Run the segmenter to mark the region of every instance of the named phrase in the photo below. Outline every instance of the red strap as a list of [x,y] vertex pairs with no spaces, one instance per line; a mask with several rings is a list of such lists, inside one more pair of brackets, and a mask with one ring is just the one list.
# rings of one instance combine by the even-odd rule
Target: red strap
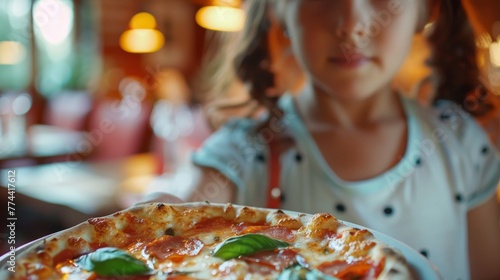
[[276,209],[280,208],[281,202],[281,198],[280,173],[280,152],[277,146],[276,141],[271,141],[269,144],[269,165],[267,193],[267,207]]

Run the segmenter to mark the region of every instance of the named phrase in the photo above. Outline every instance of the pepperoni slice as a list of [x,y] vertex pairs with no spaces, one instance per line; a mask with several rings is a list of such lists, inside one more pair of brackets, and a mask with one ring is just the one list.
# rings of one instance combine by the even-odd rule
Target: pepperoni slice
[[253,233],[257,233],[265,235],[272,238],[288,242],[292,242],[294,241],[296,237],[292,230],[288,228],[284,227],[272,226],[249,226],[242,231],[241,234]]
[[375,264],[368,260],[359,260],[354,262],[338,261],[329,262],[321,264],[317,269],[325,274],[334,276],[341,279],[356,279],[367,280],[376,279],[380,274],[382,270],[383,266],[383,261],[377,264]]
[[220,217],[215,217],[217,218],[206,219],[199,222],[189,229],[189,233],[207,232],[216,231],[221,229],[225,229],[229,228],[234,224],[230,221]]
[[78,252],[74,250],[66,249],[64,249],[53,258],[53,263],[58,264],[68,260],[70,260],[78,256],[79,256]]
[[215,217],[217,218],[206,219],[199,222],[189,229],[190,230],[182,235],[187,236],[195,236],[199,234],[205,233],[207,232],[216,233],[222,236],[230,235],[230,234],[239,232],[248,226],[248,224],[244,222],[236,224],[231,221],[225,219],[220,217]]
[[243,260],[249,265],[250,272],[254,273],[258,273],[262,275],[270,274],[274,271],[280,271],[296,263],[299,256],[296,252],[290,249],[279,249],[279,250],[259,252],[249,256],[243,256],[239,258]]
[[156,239],[148,244],[145,249],[146,253],[152,256],[162,260],[168,258],[173,261],[182,261],[183,256],[194,256],[198,254],[204,246],[203,242],[196,238],[186,238],[178,236],[170,236],[166,235]]

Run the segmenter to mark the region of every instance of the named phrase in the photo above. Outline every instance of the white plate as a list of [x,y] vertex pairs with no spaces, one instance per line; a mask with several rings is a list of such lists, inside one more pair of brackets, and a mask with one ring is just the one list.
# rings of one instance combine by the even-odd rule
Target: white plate
[[[377,231],[358,225],[352,223],[341,221],[346,225],[353,228],[369,230],[377,239],[398,250],[404,255],[407,261],[413,268],[419,279],[426,280],[442,280],[444,279],[440,274],[435,266],[419,253],[407,245],[397,240]],[[55,233],[31,242],[20,247],[16,251],[16,256],[27,250],[32,250],[45,242],[43,241],[52,237],[59,234],[60,232]],[[10,255],[8,253],[0,257],[0,276],[2,276],[8,266],[8,262]],[[312,217],[312,215],[298,212],[282,210],[292,216],[300,215],[306,218],[308,217]],[[224,204],[212,204],[212,205],[224,207]],[[253,207],[258,209],[269,210],[269,209]],[[239,205],[233,205],[236,207],[244,207]],[[65,231],[71,230],[71,228],[64,230]],[[190,202],[185,204],[191,204]]]
[[347,222],[342,222],[351,227],[363,229],[367,229],[378,239],[385,243],[391,247],[398,249],[405,257],[407,261],[415,270],[418,275],[419,279],[440,280],[444,279],[438,271],[438,269],[421,254],[413,249],[409,246],[395,239],[377,231],[371,229]]

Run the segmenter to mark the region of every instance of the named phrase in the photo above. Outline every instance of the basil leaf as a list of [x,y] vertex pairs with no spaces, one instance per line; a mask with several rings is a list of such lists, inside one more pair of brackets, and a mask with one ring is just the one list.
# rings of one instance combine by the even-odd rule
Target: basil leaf
[[324,274],[318,270],[305,268],[299,265],[296,265],[289,267],[281,272],[277,279],[278,280],[339,280],[338,278],[330,276]]
[[217,246],[214,251],[213,256],[221,258],[227,260],[238,257],[244,255],[250,255],[257,252],[264,251],[273,250],[277,248],[286,247],[290,245],[285,242],[268,237],[264,235],[256,234],[247,234],[245,235],[232,237],[226,240],[222,243]]
[[84,255],[75,260],[75,264],[76,264],[85,270],[93,272],[101,276],[124,276],[143,275],[151,272],[150,268],[144,263],[125,251],[116,248],[107,247],[98,249],[94,252]]

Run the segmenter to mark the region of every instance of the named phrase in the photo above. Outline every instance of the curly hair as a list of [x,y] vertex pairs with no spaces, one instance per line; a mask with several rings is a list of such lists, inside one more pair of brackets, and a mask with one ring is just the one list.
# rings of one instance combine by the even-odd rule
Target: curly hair
[[274,75],[270,68],[271,66],[268,36],[271,24],[268,14],[269,8],[266,0],[254,0],[253,4],[249,6],[247,17],[253,19],[253,23],[247,24],[243,32],[246,43],[235,58],[233,65],[237,76],[240,80],[251,85],[249,89],[250,96],[261,104],[269,109],[275,108],[278,98],[274,97],[267,97],[266,91],[274,86]]
[[268,14],[269,10],[268,4],[268,0],[253,0],[245,3],[247,19],[244,29],[237,33],[220,33],[216,34],[206,55],[200,78],[202,87],[199,91],[205,94],[205,100],[221,95],[228,90],[235,79],[240,81],[246,85],[251,99],[240,104],[232,104],[227,108],[234,108],[246,106],[252,100],[257,101],[259,105],[267,108],[269,112],[275,111],[278,97],[268,97],[265,92],[274,87],[274,75],[271,69],[271,63],[268,36],[271,24]]
[[[433,101],[435,102],[442,99],[450,100],[459,105],[473,115],[479,115],[485,112],[478,109],[483,106],[477,102],[482,102],[485,98],[476,98],[477,92],[481,95],[485,95],[485,88],[481,85],[479,77],[480,73],[477,61],[477,53],[475,41],[475,35],[473,29],[461,0],[442,0],[438,5],[438,13],[437,18],[427,39],[431,48],[431,55],[427,62],[432,70],[431,82],[433,83],[435,93]],[[474,107],[470,104],[473,97]]]

